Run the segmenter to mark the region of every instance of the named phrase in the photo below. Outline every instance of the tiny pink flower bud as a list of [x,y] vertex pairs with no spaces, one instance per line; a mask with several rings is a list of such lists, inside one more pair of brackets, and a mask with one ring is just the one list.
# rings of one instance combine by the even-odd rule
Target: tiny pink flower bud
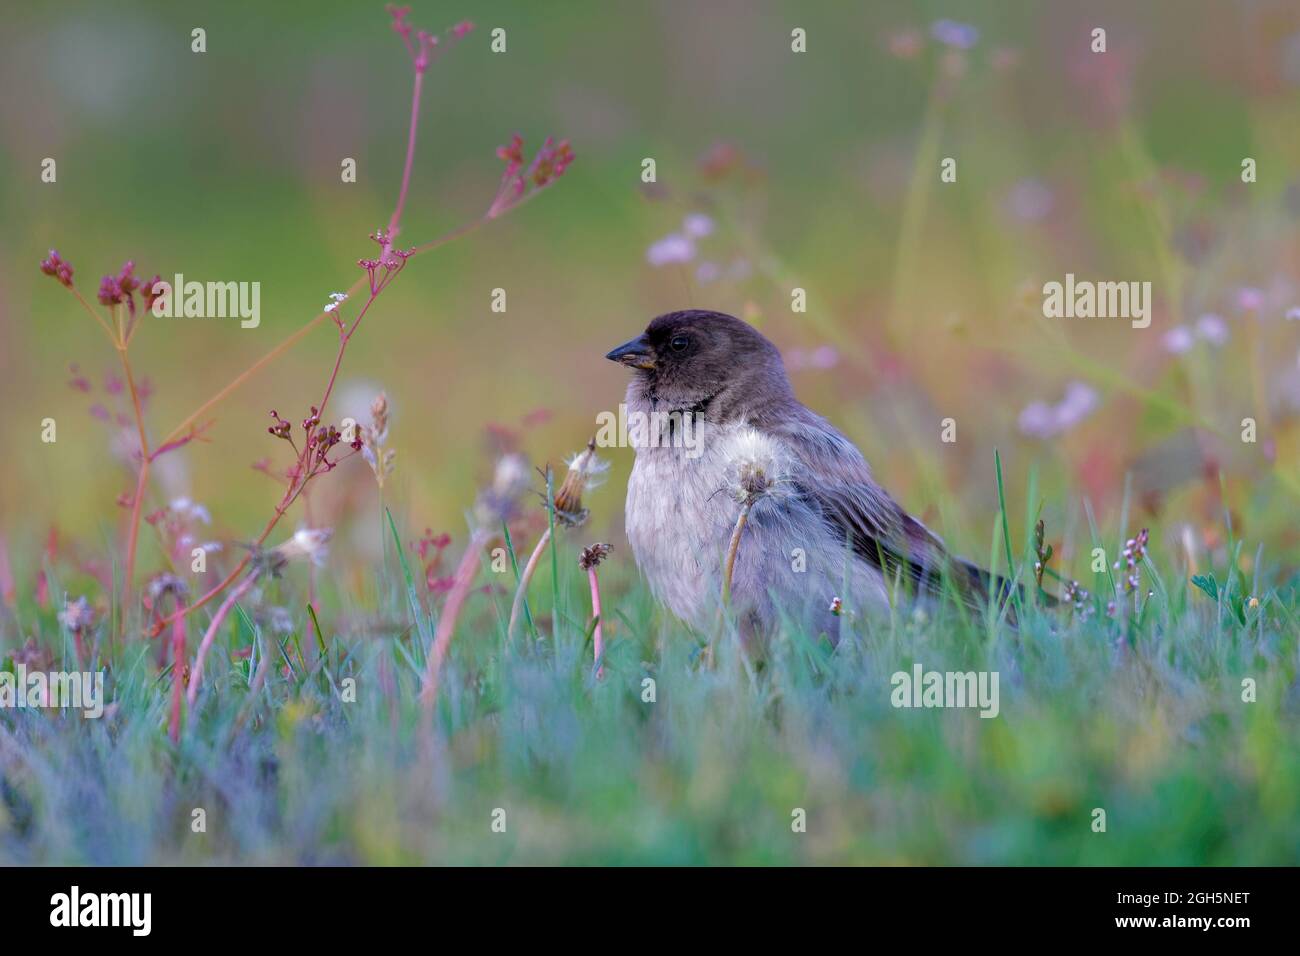
[[44,274],[54,277],[66,287],[72,288],[73,267],[69,263],[62,259],[57,250],[51,249],[47,258],[40,263],[40,269]]

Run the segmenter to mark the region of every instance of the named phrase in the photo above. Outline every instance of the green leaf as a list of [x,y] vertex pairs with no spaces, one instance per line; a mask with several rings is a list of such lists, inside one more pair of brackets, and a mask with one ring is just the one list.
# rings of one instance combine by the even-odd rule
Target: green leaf
[[309,601],[306,606],[315,628],[315,632],[320,645],[321,655],[323,657],[328,653],[328,649],[324,634],[321,628],[314,608]]
[[1219,591],[1216,579],[1211,575],[1196,575],[1191,578],[1191,583],[1202,591],[1212,599],[1217,602],[1219,598]]
[[385,506],[385,512],[403,572],[409,605],[421,640],[421,648],[429,648],[432,643],[432,627],[419,600],[405,550],[397,530],[390,510]]
[[1023,611],[1021,604],[1018,582],[1019,572],[1013,560],[1010,534],[1006,506],[1005,492],[1000,454],[995,448],[995,464],[1002,534],[1008,568],[1007,574],[1010,582],[1011,602],[1015,607],[1018,620]]

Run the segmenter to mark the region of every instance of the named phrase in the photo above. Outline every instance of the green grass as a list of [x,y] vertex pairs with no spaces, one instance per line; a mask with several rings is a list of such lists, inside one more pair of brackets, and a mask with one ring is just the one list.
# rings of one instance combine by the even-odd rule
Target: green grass
[[[1294,687],[1300,622],[1294,581],[1271,587],[1220,567],[1212,586],[1146,570],[1156,594],[1128,622],[1024,607],[1019,631],[968,620],[944,608],[908,609],[856,625],[839,647],[792,632],[776,640],[760,668],[745,667],[732,641],[722,637],[710,664],[704,641],[664,618],[640,584],[608,574],[606,678],[595,682],[585,627],[565,625],[552,639],[554,602],[580,615],[587,602],[583,577],[560,559],[552,585],[532,588],[538,638],[524,628],[508,652],[504,634],[513,574],[473,597],[454,641],[438,709],[428,724],[416,699],[430,624],[399,543],[402,570],[380,580],[368,607],[325,589],[319,617],[328,652],[312,660],[311,620],[304,608],[294,635],[271,635],[250,612],[231,615],[210,659],[207,680],[176,747],[167,738],[171,678],[151,644],[119,642],[104,660],[113,709],[98,722],[34,711],[0,710],[0,863],[457,863],[1290,864],[1300,857],[1300,744]],[[934,670],[996,670],[1000,676],[1000,715],[982,720],[975,710],[894,709],[889,675],[915,663]],[[57,655],[70,650],[53,614],[25,603],[3,621],[0,661],[11,655],[19,625]],[[359,622],[389,621],[391,632],[360,635]],[[1257,702],[1241,701],[1245,676],[1257,682]],[[791,831],[795,807],[807,811],[807,832]],[[1093,832],[1093,808],[1106,810],[1107,832]],[[206,833],[190,829],[195,808],[206,811]],[[496,808],[506,810],[506,833],[490,829]],[[259,690],[255,674],[269,654],[267,677]],[[352,678],[357,701],[342,700]]]

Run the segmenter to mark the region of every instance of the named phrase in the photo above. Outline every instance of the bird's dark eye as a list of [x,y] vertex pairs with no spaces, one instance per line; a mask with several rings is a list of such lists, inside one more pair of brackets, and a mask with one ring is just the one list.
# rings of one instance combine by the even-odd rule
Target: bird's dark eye
[[676,352],[681,352],[685,350],[690,343],[689,337],[685,335],[677,335],[672,337],[669,343],[671,349]]

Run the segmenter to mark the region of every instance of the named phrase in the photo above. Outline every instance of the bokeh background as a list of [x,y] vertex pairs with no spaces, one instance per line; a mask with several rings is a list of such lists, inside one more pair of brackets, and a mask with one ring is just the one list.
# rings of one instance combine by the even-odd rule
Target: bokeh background
[[[1300,303],[1300,7],[1288,2],[1161,2],[765,3],[418,3],[411,22],[435,31],[468,17],[480,28],[430,69],[403,241],[424,241],[478,216],[493,198],[501,168],[493,150],[517,130],[532,147],[548,135],[570,139],[579,159],[550,192],[463,240],[416,260],[377,304],[348,353],[332,418],[361,412],[381,387],[391,399],[398,468],[386,495],[414,527],[464,531],[463,515],[506,428],[538,464],[578,448],[621,397],[626,373],[601,357],[660,312],[695,305],[747,316],[784,349],[798,393],[859,443],[887,487],[968,553],[987,554],[996,504],[992,449],[1003,452],[1010,498],[1024,499],[1030,475],[1070,563],[1086,500],[1114,533],[1152,518],[1190,554],[1222,547],[1225,507],[1247,537],[1293,564],[1297,542]],[[51,246],[71,261],[86,293],[130,257],[142,274],[261,282],[261,327],[244,331],[232,320],[149,320],[132,347],[135,367],[150,382],[149,427],[156,438],[351,284],[397,194],[408,112],[409,68],[380,3],[6,3],[0,22],[0,390],[0,522],[25,582],[51,529],[109,554],[126,514],[113,502],[133,484],[111,424],[116,356],[74,301],[36,267]],[[152,501],[187,495],[212,513],[214,537],[249,539],[279,493],[251,464],[282,452],[266,431],[271,407],[296,423],[321,393],[336,339],[327,323],[221,405],[205,438],[160,465]],[[1040,286],[1069,272],[1091,279],[1153,282],[1154,323],[1043,319]],[[360,461],[316,495],[322,518],[375,487]],[[593,520],[617,535],[630,452],[620,451]],[[691,214],[712,225],[677,262],[654,264]],[[367,518],[352,545],[378,548],[378,524]],[[42,158],[57,159],[58,184],[39,182]],[[38,441],[42,418],[58,420],[57,444]],[[958,160],[958,182],[939,182],[941,158]],[[1240,442],[1240,420],[1257,419],[1259,442]],[[1107,54],[1089,52],[1093,27],[1107,29]],[[507,53],[489,52],[491,28],[507,30]],[[358,182],[340,182],[342,158],[358,160]],[[190,53],[192,28],[207,30],[207,53]],[[808,312],[791,312],[791,288],[807,290]],[[658,183],[640,182],[644,157],[656,159]],[[1242,158],[1257,161],[1258,182],[1241,183]],[[791,52],[792,28],[807,30],[807,53]],[[957,442],[940,442],[945,417],[957,419]],[[490,311],[495,287],[507,290],[507,312]],[[71,388],[74,362],[93,390]]]

